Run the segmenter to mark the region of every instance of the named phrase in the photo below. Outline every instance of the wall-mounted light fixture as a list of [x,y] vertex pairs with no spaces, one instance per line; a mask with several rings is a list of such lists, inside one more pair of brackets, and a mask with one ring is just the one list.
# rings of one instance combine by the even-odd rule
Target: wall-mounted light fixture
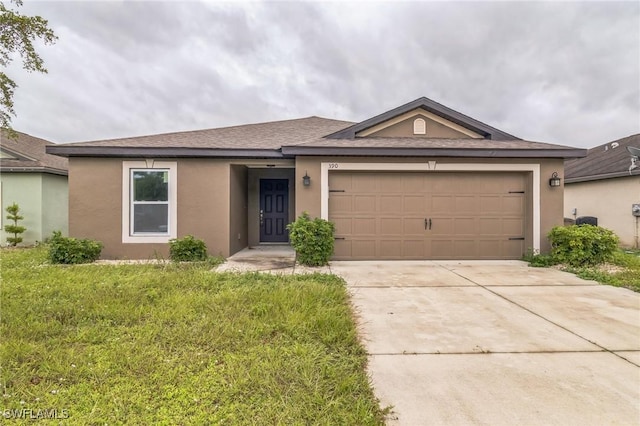
[[307,173],[305,170],[305,174],[302,179],[304,187],[305,186],[310,186],[311,180],[310,175],[309,177]]
[[557,172],[553,172],[553,173],[550,179],[549,180],[549,186],[552,187],[559,187],[561,184],[561,178],[559,177],[558,176]]

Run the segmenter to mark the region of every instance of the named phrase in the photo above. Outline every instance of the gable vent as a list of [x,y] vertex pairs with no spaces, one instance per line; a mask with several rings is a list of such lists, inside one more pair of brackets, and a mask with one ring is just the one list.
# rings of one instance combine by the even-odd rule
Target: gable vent
[[423,118],[418,118],[414,120],[413,125],[413,133],[416,135],[425,135],[426,133],[426,122]]

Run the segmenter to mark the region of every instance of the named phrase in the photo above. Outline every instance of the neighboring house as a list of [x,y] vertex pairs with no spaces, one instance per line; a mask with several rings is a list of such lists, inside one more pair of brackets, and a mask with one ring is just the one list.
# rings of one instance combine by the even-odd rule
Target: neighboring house
[[637,204],[640,209],[640,162],[637,158],[632,161],[633,156],[627,148],[632,147],[640,149],[640,133],[589,149],[585,158],[567,160],[565,164],[565,189],[564,212],[565,217],[574,219],[584,216],[596,217],[599,225],[615,232],[620,238],[621,246],[639,248],[639,217],[634,215],[633,206]]
[[20,132],[15,132],[17,137],[11,137],[3,131],[0,135],[0,205],[2,209],[0,224],[2,228],[0,244],[5,245],[8,234],[4,231],[4,226],[7,222],[5,209],[14,202],[18,204],[24,220],[18,223],[28,229],[22,234],[23,240],[22,245],[30,245],[50,237],[53,231],[58,230],[66,235],[68,231],[68,160],[45,152],[46,147],[55,144]]
[[549,179],[555,171],[563,177],[564,159],[583,156],[586,150],[522,140],[423,97],[377,116],[357,123],[315,117],[196,131],[50,146],[47,151],[70,159],[70,235],[93,238],[104,242],[104,258],[143,258],[168,255],[168,240],[191,234],[206,241],[210,254],[228,256],[250,245],[288,242],[286,225],[304,211],[336,223],[336,259],[518,259],[529,249],[548,250],[547,231],[563,222],[563,187],[549,187]]

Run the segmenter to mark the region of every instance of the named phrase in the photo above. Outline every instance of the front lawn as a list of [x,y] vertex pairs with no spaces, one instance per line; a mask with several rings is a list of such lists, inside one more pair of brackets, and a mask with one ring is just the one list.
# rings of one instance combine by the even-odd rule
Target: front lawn
[[354,425],[383,424],[383,414],[374,397],[365,371],[366,354],[359,343],[343,280],[329,275],[279,276],[260,274],[221,274],[209,272],[210,265],[101,265],[57,266],[46,263],[46,248],[4,249],[0,251],[2,286],[0,290],[0,409],[6,418],[55,415],[73,424],[349,424]]

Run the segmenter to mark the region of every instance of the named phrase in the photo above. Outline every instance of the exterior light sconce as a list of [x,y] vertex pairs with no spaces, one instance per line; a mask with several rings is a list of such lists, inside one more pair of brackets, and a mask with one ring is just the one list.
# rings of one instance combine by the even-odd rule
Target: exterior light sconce
[[310,175],[309,177],[307,173],[305,170],[305,174],[302,179],[303,183],[304,186],[306,187],[310,186],[311,182],[311,180]]
[[553,172],[553,173],[550,179],[549,180],[549,186],[552,187],[559,187],[561,184],[561,178],[559,177],[558,176],[557,172]]

